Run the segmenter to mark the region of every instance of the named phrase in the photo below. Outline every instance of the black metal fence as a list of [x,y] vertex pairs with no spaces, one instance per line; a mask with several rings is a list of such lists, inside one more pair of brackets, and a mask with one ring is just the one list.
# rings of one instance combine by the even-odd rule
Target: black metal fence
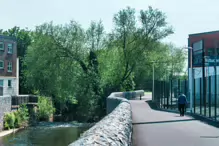
[[32,107],[33,105],[37,105],[38,100],[38,96],[32,95],[20,95],[16,96],[12,96],[11,109],[13,110],[17,110],[20,105],[23,104],[27,104],[27,106],[31,106]]
[[[193,113],[196,114],[204,116],[213,120],[218,120],[219,122],[219,88],[218,90],[219,84],[219,77],[211,76],[203,78],[198,78],[193,80],[193,94],[192,98],[193,108]],[[190,101],[188,80],[184,80],[176,79],[178,80],[159,81],[155,81],[154,98],[154,100],[159,107],[165,109],[178,110],[178,107],[177,100],[180,92],[184,93],[189,101]],[[191,103],[188,103],[187,111],[189,111],[189,104]]]
[[32,95],[20,95],[18,96],[12,96],[12,105],[18,105],[30,103],[37,103],[38,101],[38,96]]

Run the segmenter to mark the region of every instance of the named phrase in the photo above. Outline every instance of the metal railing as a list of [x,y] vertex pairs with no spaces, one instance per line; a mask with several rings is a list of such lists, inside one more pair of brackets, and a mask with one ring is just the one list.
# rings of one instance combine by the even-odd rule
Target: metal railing
[[[208,76],[210,77],[200,78],[194,79],[193,84],[193,95],[192,99],[193,109],[193,113],[196,114],[201,115],[207,118],[209,118],[216,121],[219,121],[219,89],[217,90],[218,85],[216,84],[219,84],[219,80],[216,81],[214,76]],[[181,92],[185,94],[189,103],[190,100],[188,86],[188,81],[186,80],[181,80],[177,80],[159,81],[155,81],[154,101],[157,105],[159,107],[165,109],[178,110],[178,105],[177,101],[179,93]],[[203,92],[204,90],[205,88],[205,92]],[[186,109],[189,110],[189,108]]]

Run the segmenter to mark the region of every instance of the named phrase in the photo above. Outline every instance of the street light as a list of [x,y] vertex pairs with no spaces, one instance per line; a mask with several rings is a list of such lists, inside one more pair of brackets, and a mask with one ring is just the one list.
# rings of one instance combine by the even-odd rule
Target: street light
[[193,89],[193,75],[192,60],[192,52],[193,48],[191,47],[186,47],[184,48],[190,50],[190,66],[189,81],[190,82],[189,85],[190,85],[189,88],[190,92],[189,90],[190,94],[190,111],[192,114],[193,108],[193,93],[192,95]]

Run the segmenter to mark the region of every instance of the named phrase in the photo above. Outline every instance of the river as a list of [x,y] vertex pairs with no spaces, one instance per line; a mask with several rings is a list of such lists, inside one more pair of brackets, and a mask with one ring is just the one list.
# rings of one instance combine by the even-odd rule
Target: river
[[2,137],[0,137],[0,146],[66,146],[79,138],[81,133],[89,128],[89,127],[82,126],[82,124],[61,123],[54,123],[42,122],[38,125],[33,127],[29,127],[20,131],[16,133],[12,134]]

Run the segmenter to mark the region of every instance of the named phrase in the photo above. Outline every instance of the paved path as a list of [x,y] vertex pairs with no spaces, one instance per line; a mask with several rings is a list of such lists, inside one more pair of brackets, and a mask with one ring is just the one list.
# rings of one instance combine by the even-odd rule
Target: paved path
[[134,146],[219,146],[219,129],[203,123],[199,121],[187,116],[181,117],[177,114],[159,111],[152,110],[148,104],[144,101],[151,99],[151,95],[147,95],[141,100],[133,100],[131,101],[133,121],[133,142]]

